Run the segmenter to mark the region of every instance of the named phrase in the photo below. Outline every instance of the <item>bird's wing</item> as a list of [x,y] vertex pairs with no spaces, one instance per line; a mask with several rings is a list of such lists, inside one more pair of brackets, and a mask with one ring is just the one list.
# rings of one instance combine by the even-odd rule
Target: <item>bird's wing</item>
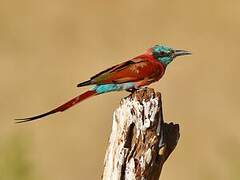
[[160,64],[160,63],[148,60],[147,57],[141,56],[143,57],[138,57],[114,66],[103,71],[91,77],[90,80],[83,82],[78,85],[78,87],[87,85],[98,84],[104,84],[115,83],[120,84],[118,83],[134,82],[149,78],[155,75],[157,75],[161,74],[161,68],[165,68],[163,67],[159,68]]

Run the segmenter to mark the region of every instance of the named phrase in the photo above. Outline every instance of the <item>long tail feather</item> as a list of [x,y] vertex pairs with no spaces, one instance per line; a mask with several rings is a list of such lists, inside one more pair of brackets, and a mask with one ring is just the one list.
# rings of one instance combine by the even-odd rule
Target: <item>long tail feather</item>
[[60,106],[48,112],[35,116],[27,118],[15,119],[16,121],[17,119],[16,123],[20,123],[32,121],[49,115],[52,114],[59,112],[62,112],[66,110],[80,102],[94,95],[96,95],[96,91],[92,90],[90,90],[72,99]]

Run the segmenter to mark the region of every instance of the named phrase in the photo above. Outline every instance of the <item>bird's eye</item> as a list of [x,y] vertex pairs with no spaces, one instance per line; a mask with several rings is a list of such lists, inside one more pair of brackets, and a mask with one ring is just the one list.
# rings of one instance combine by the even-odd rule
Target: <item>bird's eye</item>
[[160,57],[164,57],[167,56],[167,53],[163,51],[160,51],[159,54]]

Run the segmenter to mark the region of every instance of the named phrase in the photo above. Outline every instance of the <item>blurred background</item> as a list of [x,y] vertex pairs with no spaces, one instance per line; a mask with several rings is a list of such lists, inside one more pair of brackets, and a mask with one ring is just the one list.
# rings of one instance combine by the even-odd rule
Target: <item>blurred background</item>
[[133,57],[143,52],[148,48],[156,44],[162,44],[181,49],[191,50],[194,55],[177,59],[168,68],[164,77],[161,81],[149,86],[161,92],[163,97],[165,121],[172,121],[181,125],[181,136],[178,146],[166,163],[160,180],[240,180],[240,131],[240,94],[239,70],[240,60],[240,14],[239,10],[240,1],[234,0],[203,0],[199,1],[185,0],[179,1],[141,0],[123,1],[45,0],[38,1],[32,0],[0,0],[0,77],[1,85],[0,108],[1,119],[0,134],[0,180],[51,180],[100,179],[102,173],[104,156],[111,130],[112,116],[113,111],[119,104],[120,99],[128,95],[127,92],[113,93],[92,98],[65,112],[50,116],[38,122],[22,124],[14,124],[12,119],[34,115],[47,111],[72,97],[84,92],[87,88],[76,88],[76,84],[88,78],[101,70]]

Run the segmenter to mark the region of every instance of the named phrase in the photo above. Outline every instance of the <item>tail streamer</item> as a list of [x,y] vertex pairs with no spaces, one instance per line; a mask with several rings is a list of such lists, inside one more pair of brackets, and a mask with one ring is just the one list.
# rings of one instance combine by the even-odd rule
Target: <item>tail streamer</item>
[[97,94],[95,90],[90,90],[72,99],[58,107],[48,112],[35,116],[26,118],[16,119],[15,118],[16,122],[16,123],[20,123],[27,122],[39,119],[46,116],[59,112],[62,112],[70,108],[80,102],[88,98]]

